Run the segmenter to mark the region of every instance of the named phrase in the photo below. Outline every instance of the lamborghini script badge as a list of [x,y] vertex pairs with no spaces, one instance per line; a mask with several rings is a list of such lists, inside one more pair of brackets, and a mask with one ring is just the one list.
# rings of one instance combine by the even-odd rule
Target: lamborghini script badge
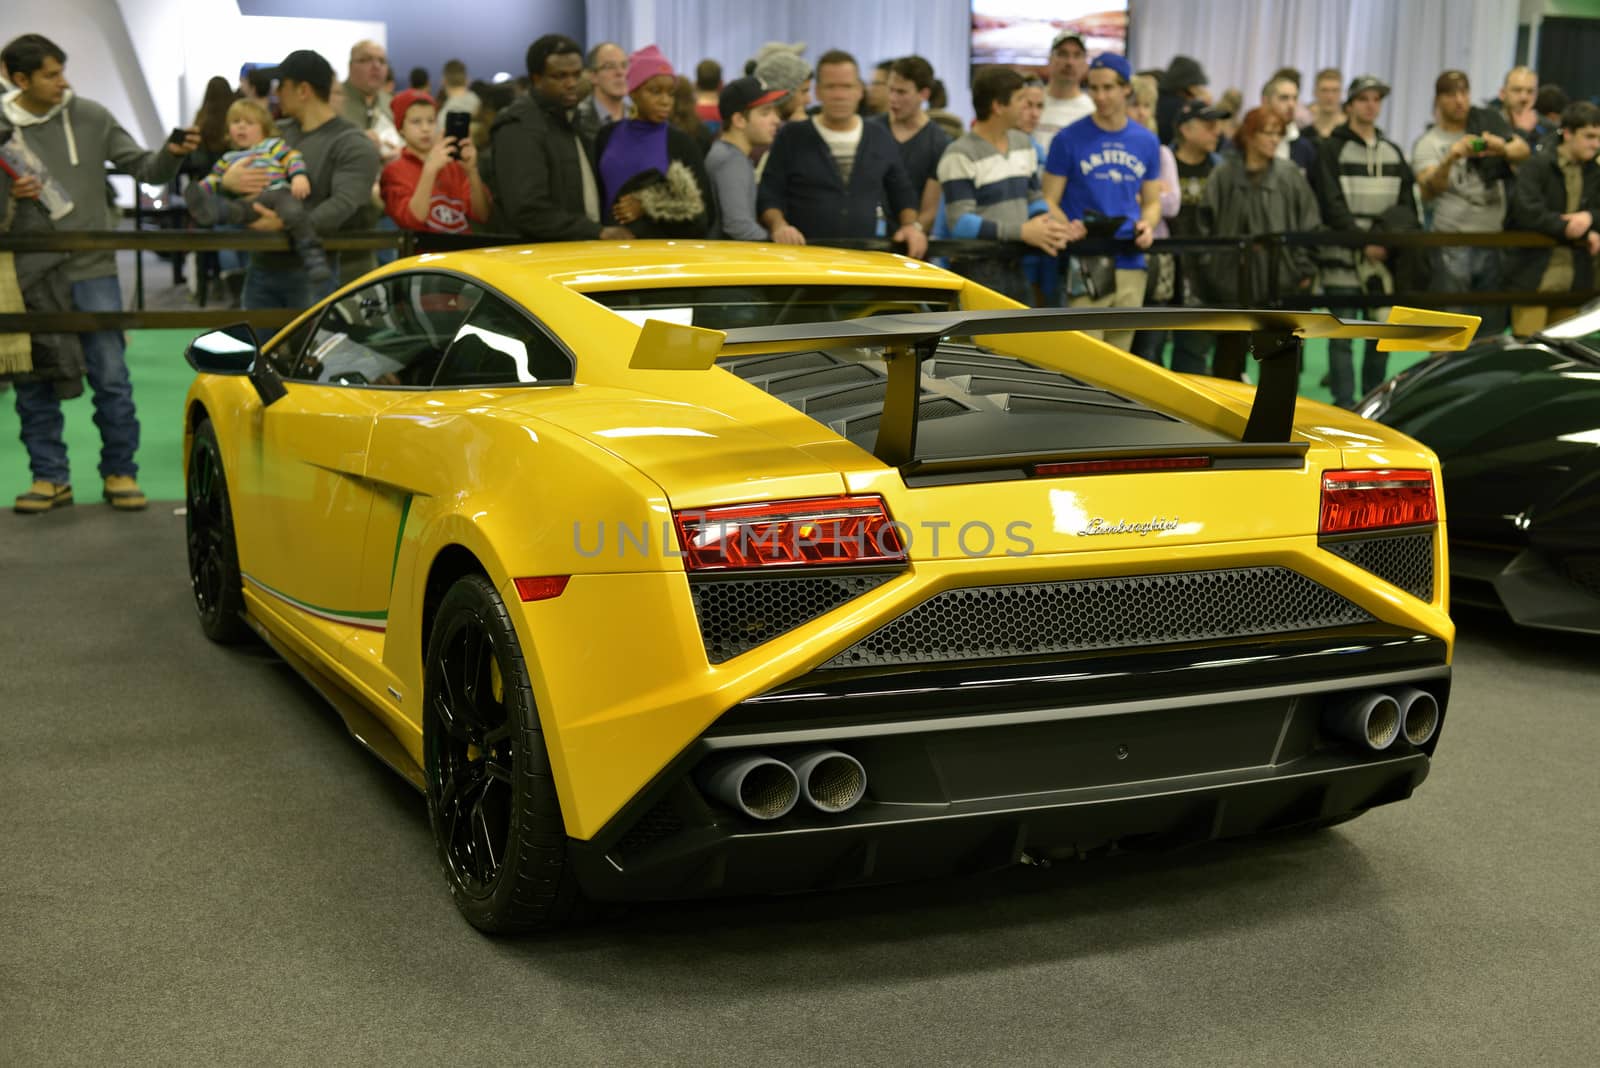
[[1152,532],[1171,531],[1179,528],[1181,522],[1177,516],[1167,519],[1156,516],[1147,521],[1130,522],[1120,519],[1111,524],[1099,517],[1093,518],[1085,528],[1075,532],[1079,536],[1088,536],[1126,534],[1137,534],[1144,536]]

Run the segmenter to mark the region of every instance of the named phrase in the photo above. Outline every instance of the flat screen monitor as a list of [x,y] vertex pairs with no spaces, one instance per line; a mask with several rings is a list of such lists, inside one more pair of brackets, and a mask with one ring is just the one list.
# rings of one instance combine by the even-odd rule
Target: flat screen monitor
[[1127,55],[1129,0],[972,0],[971,56],[973,68],[996,64],[1032,69],[1044,76],[1052,40],[1062,32],[1075,32],[1083,39],[1090,57],[1109,51]]

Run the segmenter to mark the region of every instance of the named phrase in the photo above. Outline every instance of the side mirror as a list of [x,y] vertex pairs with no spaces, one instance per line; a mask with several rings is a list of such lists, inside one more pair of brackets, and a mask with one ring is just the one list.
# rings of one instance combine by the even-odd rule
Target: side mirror
[[260,345],[252,327],[245,323],[239,323],[200,336],[190,343],[185,352],[186,361],[198,372],[219,375],[247,375],[265,407],[287,395],[281,378],[269,362],[261,359]]

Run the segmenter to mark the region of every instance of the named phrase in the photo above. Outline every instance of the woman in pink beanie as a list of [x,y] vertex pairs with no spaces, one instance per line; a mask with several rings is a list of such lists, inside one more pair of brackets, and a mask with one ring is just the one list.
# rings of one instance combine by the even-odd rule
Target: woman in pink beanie
[[714,212],[707,191],[710,187],[700,149],[690,135],[670,125],[677,76],[669,62],[654,44],[634,52],[629,58],[626,83],[637,116],[605,126],[596,140],[602,200],[602,216],[627,226],[636,237],[703,237],[709,232]]

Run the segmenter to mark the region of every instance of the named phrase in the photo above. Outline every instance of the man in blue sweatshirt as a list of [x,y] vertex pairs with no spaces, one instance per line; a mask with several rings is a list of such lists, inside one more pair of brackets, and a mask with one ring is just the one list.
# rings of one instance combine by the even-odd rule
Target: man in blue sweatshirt
[[[65,52],[42,35],[26,34],[7,43],[0,55],[13,86],[0,100],[0,140],[13,139],[23,143],[65,195],[64,200],[51,197],[54,226],[61,231],[109,230],[116,227],[106,195],[106,161],[141,184],[164,185],[178,172],[179,160],[199,146],[198,130],[189,126],[181,144],[170,143],[150,152],[141,148],[102,105],[74,96],[64,75]],[[119,510],[138,510],[148,504],[136,481],[139,431],[121,330],[102,330],[80,334],[102,447],[99,467],[105,500]],[[15,403],[33,478],[30,489],[16,498],[15,511],[28,515],[73,503],[60,400],[52,382],[18,382]],[[122,311],[122,299],[113,252],[107,251],[72,252],[66,264],[74,308],[80,311]],[[36,175],[13,182],[12,197],[37,198],[46,188]]]

